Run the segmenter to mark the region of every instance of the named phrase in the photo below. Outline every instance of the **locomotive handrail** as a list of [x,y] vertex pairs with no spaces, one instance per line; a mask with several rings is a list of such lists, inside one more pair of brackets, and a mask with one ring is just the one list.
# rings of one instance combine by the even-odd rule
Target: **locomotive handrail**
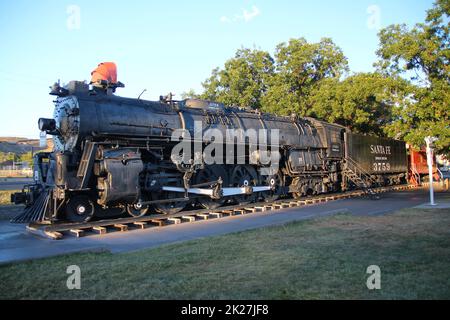
[[411,165],[411,169],[413,176],[413,178],[418,186],[419,185],[421,184],[421,180],[420,175],[417,170],[416,164],[412,163]]
[[[355,160],[350,157],[346,157],[346,159],[348,162],[353,168],[349,168],[351,169],[349,170],[356,171],[354,172],[360,176],[364,176],[364,178],[374,183],[376,182],[371,176],[369,172],[366,171],[361,167],[359,165]],[[358,172],[359,170],[359,174]]]
[[440,177],[441,180],[444,180],[444,177],[442,171],[438,168],[437,167],[437,172]]

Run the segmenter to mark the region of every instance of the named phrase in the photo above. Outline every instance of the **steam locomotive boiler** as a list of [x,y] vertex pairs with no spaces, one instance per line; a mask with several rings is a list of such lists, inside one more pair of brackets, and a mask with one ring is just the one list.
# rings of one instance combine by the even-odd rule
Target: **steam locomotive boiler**
[[[271,201],[291,195],[297,198],[316,194],[343,191],[354,188],[362,188],[369,193],[374,186],[402,183],[406,179],[407,168],[405,142],[355,135],[342,126],[327,123],[312,118],[282,117],[253,110],[225,106],[219,103],[194,99],[175,101],[170,95],[157,101],[126,98],[115,95],[115,90],[123,85],[117,81],[113,64],[101,64],[93,74],[91,86],[84,82],[72,81],[65,88],[55,83],[50,94],[56,96],[53,119],[39,119],[39,129],[54,137],[54,152],[36,154],[34,161],[34,183],[12,197],[13,203],[26,205],[22,214],[15,218],[14,222],[29,222],[54,223],[60,221],[85,222],[95,218],[103,218],[127,214],[136,217],[154,213],[173,214],[189,207],[217,208],[227,203],[247,203],[264,200]],[[208,162],[207,152],[214,161]]]

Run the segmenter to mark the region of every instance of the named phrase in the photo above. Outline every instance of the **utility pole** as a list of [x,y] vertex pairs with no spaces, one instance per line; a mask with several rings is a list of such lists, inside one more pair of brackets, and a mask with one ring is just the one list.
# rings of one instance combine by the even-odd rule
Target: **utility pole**
[[436,137],[433,137],[429,136],[425,138],[426,145],[427,145],[426,149],[427,157],[427,161],[429,172],[429,181],[430,201],[430,205],[435,207],[436,203],[434,202],[434,198],[433,177],[433,146],[434,142],[438,140]]

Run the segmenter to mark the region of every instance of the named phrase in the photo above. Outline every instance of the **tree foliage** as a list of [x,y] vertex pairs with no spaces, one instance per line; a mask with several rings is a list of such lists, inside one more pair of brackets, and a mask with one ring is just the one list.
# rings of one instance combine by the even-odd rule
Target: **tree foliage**
[[31,152],[29,152],[21,154],[18,154],[11,152],[4,153],[6,152],[0,152],[0,163],[7,162],[5,161],[23,162],[27,162],[30,164],[32,163],[32,159],[33,159]]
[[335,45],[331,39],[327,38],[322,39],[319,43],[309,43],[303,38],[298,39],[292,39],[287,43],[282,43],[277,46],[275,55],[276,65],[276,71],[270,80],[270,87],[262,102],[264,111],[280,114],[285,114],[296,113],[302,116],[306,115],[312,106],[310,99],[311,95],[315,88],[319,86],[321,82],[326,79],[339,79],[344,73],[348,71],[348,65],[347,60],[340,48]]
[[196,99],[200,98],[200,95],[196,93],[194,89],[191,88],[191,89],[181,94],[181,98],[182,100],[187,99]]
[[355,132],[377,134],[375,135],[384,136],[383,127],[391,122],[393,106],[407,102],[408,83],[404,79],[396,78],[386,77],[378,73],[360,73],[351,76],[342,81],[334,79],[328,79],[315,88],[311,96],[311,102],[312,108],[309,110],[308,115],[333,123],[337,123],[349,128]]
[[450,0],[437,0],[432,8],[427,13],[426,22],[417,24],[411,29],[404,25],[392,25],[382,30],[379,35],[380,41],[380,47],[377,53],[379,60],[376,65],[380,72],[392,77],[399,75],[409,78],[411,82],[410,103],[399,105],[393,108],[394,121],[386,126],[385,131],[391,136],[400,136],[417,147],[424,145],[424,137],[431,135],[439,138],[436,145],[442,152],[450,153],[450,95],[449,91],[450,79],[450,57],[449,24]]
[[255,49],[243,49],[237,51],[235,57],[226,61],[223,71],[217,68],[212,71],[212,75],[202,84],[205,90],[201,98],[222,102],[227,105],[231,105],[243,107],[261,108],[261,97],[266,93],[268,86],[268,79],[272,76],[274,69],[274,61],[268,52]]

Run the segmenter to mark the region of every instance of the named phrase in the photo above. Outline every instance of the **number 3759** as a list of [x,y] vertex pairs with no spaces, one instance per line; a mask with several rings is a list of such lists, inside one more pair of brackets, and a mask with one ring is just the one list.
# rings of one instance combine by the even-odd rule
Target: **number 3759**
[[390,163],[373,163],[373,170],[376,171],[390,171]]

